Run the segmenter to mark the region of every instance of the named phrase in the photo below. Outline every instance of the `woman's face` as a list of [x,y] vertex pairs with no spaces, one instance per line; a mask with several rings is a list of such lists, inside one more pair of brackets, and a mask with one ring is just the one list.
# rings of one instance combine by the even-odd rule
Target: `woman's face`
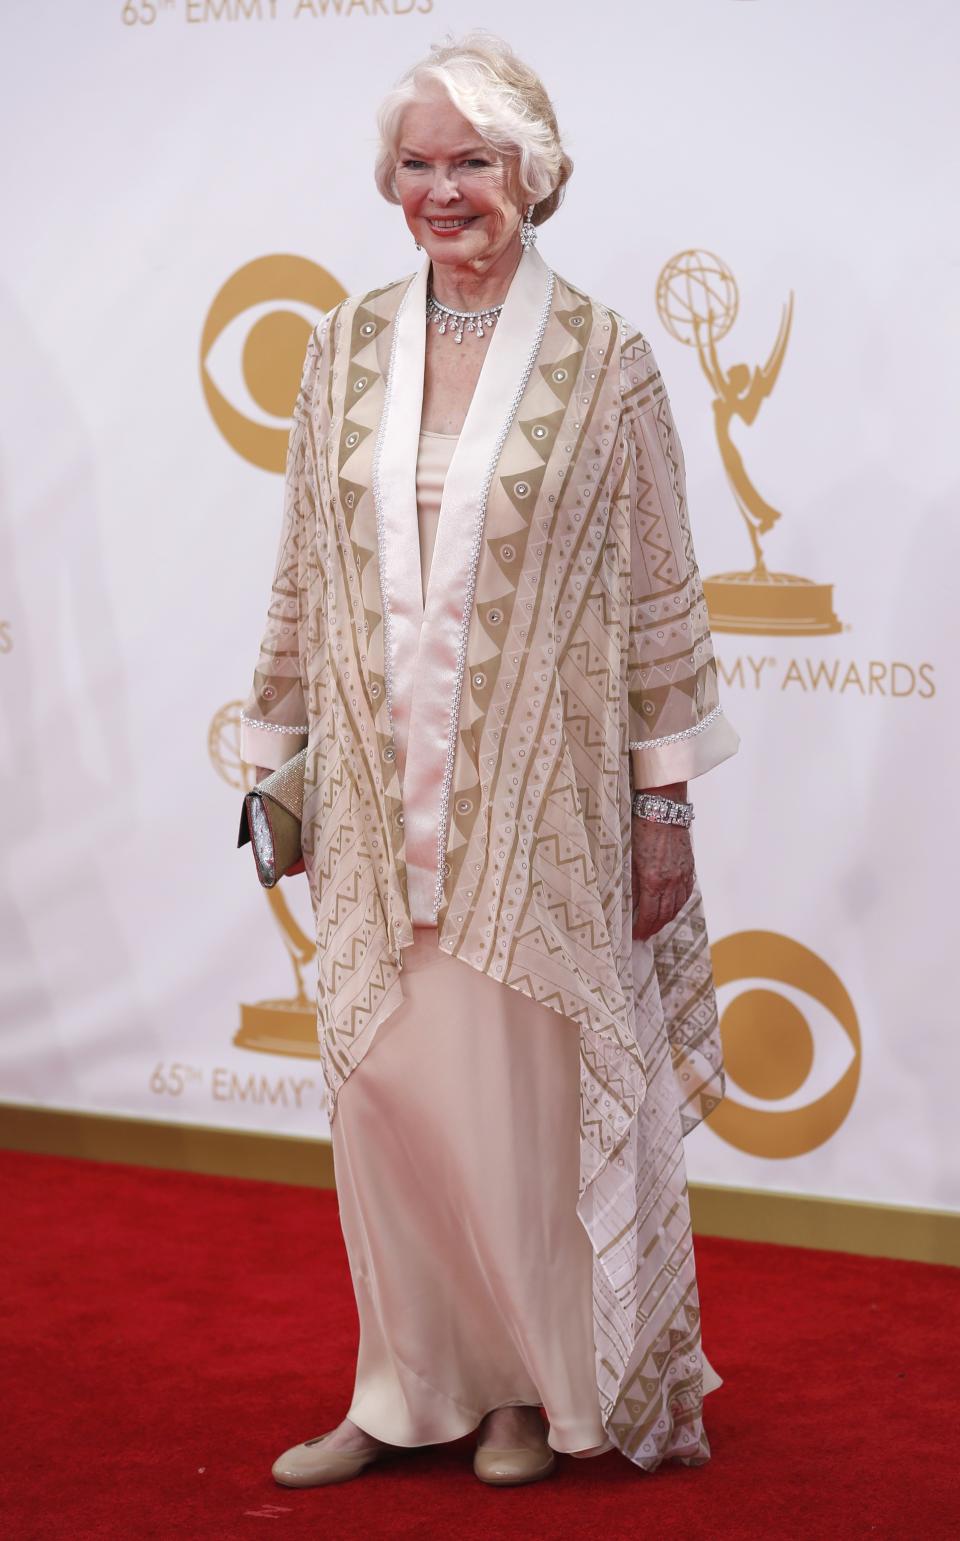
[[408,227],[435,264],[468,265],[484,271],[519,238],[519,227],[524,212],[513,192],[510,162],[486,145],[472,125],[459,112],[443,91],[410,105],[402,116],[395,173],[396,186]]

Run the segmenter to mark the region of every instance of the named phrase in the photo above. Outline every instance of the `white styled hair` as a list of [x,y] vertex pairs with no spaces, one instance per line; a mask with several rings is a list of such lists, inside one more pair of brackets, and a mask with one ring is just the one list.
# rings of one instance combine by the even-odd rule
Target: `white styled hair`
[[455,107],[492,149],[514,160],[515,188],[520,202],[534,205],[533,223],[541,224],[557,210],[574,164],[562,147],[554,110],[540,78],[496,35],[477,28],[460,39],[432,45],[429,56],[410,67],[382,102],[376,117],[380,140],[375,167],[375,183],[386,201],[400,203],[394,176],[402,117],[408,105],[421,100],[427,88],[439,85],[447,94]]

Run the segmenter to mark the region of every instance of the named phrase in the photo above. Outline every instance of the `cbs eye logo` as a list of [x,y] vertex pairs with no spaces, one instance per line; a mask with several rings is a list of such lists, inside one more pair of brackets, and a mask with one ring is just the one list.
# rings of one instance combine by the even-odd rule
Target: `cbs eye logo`
[[737,1101],[728,1093],[709,1115],[708,1127],[734,1147],[756,1156],[776,1159],[800,1156],[825,1143],[843,1123],[854,1101],[860,1077],[862,1052],[860,1029],[852,1002],[840,979],[822,958],[790,937],[767,931],[744,931],[725,938],[711,948],[714,977],[722,1007],[720,1023],[725,1069],[748,1101]]
[[[256,259],[234,273],[215,296],[204,324],[200,347],[201,384],[210,414],[225,439],[243,458],[267,471],[284,472],[292,412],[299,388],[308,340],[319,317],[346,296],[346,290],[322,267],[302,257],[280,254]],[[245,389],[249,406],[236,405],[226,395],[227,388],[239,394]],[[313,319],[290,307],[292,302],[314,311]],[[237,320],[248,310],[253,315],[245,325]],[[220,380],[231,384],[222,389],[213,375],[214,365]]]

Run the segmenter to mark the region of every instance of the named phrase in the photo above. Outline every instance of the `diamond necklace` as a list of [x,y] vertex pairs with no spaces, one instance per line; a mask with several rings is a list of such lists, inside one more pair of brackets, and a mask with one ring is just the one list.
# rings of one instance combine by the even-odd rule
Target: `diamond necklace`
[[457,310],[446,306],[437,300],[431,291],[427,294],[426,307],[427,323],[439,322],[439,331],[442,335],[449,329],[453,334],[456,342],[461,344],[464,331],[473,332],[479,338],[484,336],[484,326],[491,328],[499,318],[505,301],[495,306],[473,311]]

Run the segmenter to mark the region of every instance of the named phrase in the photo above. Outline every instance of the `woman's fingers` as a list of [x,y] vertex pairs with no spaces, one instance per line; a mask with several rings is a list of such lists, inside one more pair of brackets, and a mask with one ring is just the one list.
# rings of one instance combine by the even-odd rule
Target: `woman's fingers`
[[665,914],[661,915],[662,894],[648,889],[640,889],[634,912],[632,935],[634,939],[647,939],[664,925],[668,917]]
[[656,892],[639,888],[634,907],[632,935],[634,939],[649,939],[673,919],[685,905],[692,891],[693,881],[692,875],[681,883],[676,883]]

